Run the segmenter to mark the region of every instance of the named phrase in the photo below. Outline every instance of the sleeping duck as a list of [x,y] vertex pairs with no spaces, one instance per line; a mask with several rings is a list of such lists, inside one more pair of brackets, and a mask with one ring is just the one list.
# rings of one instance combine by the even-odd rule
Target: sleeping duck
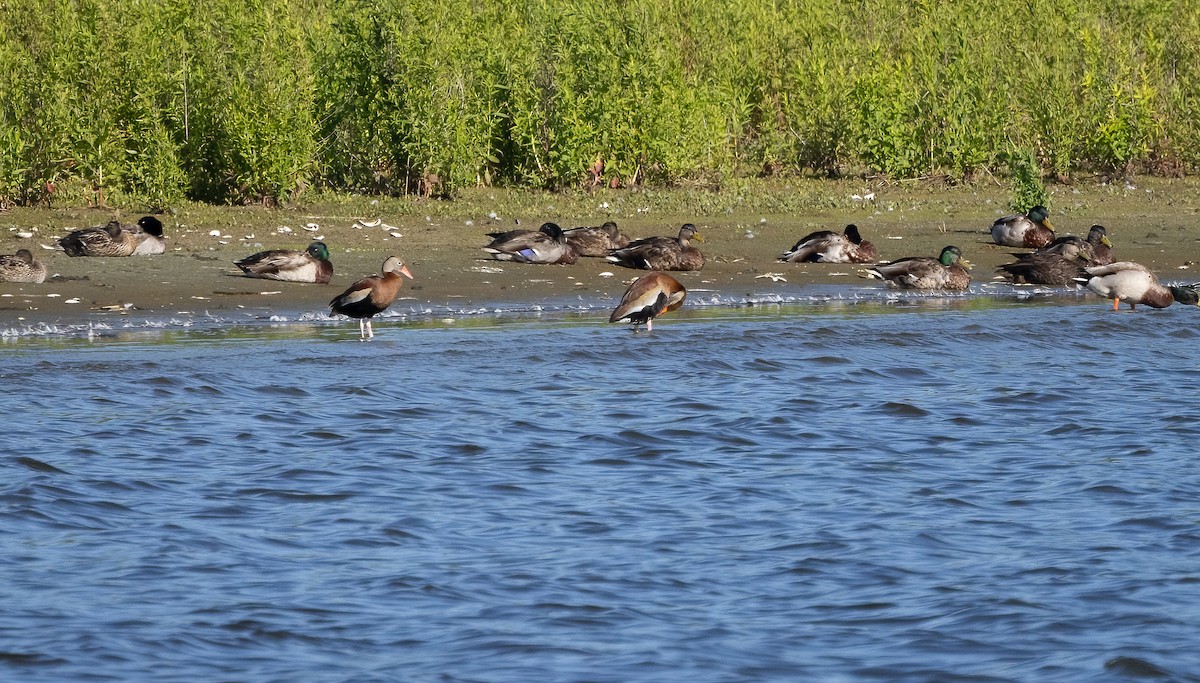
[[955,246],[947,246],[941,252],[938,258],[928,257],[909,257],[876,266],[866,271],[866,277],[884,280],[895,286],[906,289],[915,289],[961,291],[967,289],[970,283],[969,262],[962,258],[961,250]]
[[20,249],[13,255],[0,255],[0,282],[29,283],[41,283],[45,281],[47,274],[47,270],[44,264],[34,258],[32,252],[26,249]]
[[645,238],[630,242],[626,247],[610,250],[607,260],[627,267],[648,270],[688,271],[701,270],[705,261],[703,254],[689,243],[694,239],[703,243],[703,238],[693,224],[688,223],[682,226],[676,238],[659,236]]
[[517,230],[493,234],[494,240],[482,249],[487,252],[496,260],[536,264],[574,264],[577,260],[577,253],[565,240],[563,232],[556,223],[544,223],[538,231]]
[[1086,268],[1086,275],[1078,279],[1090,290],[1100,295],[1113,300],[1113,311],[1117,311],[1122,300],[1128,303],[1131,310],[1135,310],[1137,304],[1143,304],[1155,308],[1165,308],[1176,302],[1187,305],[1200,305],[1200,296],[1197,292],[1198,283],[1183,287],[1162,285],[1151,271],[1142,265],[1132,262],[1117,262],[1111,264],[1090,267]]
[[678,309],[683,303],[686,296],[686,288],[674,278],[663,273],[656,272],[639,277],[627,288],[620,302],[610,316],[609,322],[629,322],[633,324],[635,332],[639,324],[645,323],[647,332],[652,330],[653,320],[665,313]]
[[994,242],[1002,246],[1032,248],[1039,248],[1049,245],[1055,238],[1054,229],[1048,218],[1048,211],[1043,205],[1033,206],[1026,215],[1010,215],[997,219],[991,227],[990,231]]
[[1076,252],[1076,256],[1068,256],[1060,252],[1041,250],[1036,252],[1018,255],[1017,261],[999,266],[997,272],[1007,276],[1014,284],[1069,285],[1075,284],[1077,279],[1086,275],[1084,268],[1088,263],[1081,252]]
[[1112,243],[1108,238],[1106,229],[1102,226],[1097,224],[1092,226],[1086,239],[1071,235],[1060,237],[1039,251],[1044,252],[1058,253],[1067,257],[1077,257],[1087,261],[1092,265],[1107,265],[1114,262]]
[[329,259],[329,250],[323,242],[313,241],[305,251],[289,250],[271,250],[259,252],[235,262],[235,264],[246,276],[274,280],[328,284],[333,273],[333,266]]
[[59,240],[59,244],[69,256],[122,257],[136,255],[153,255],[165,253],[162,222],[152,216],[147,216],[140,219],[134,228],[123,227],[119,221],[114,220],[102,227],[93,227],[74,231]]
[[873,244],[862,239],[856,225],[850,223],[841,234],[831,231],[816,231],[802,238],[788,251],[782,254],[780,260],[784,262],[871,263],[877,260],[877,253]]
[[606,257],[611,249],[623,248],[629,244],[629,238],[620,232],[616,223],[611,220],[598,227],[582,227],[572,228],[564,231],[565,240],[576,252],[579,256],[588,257]]

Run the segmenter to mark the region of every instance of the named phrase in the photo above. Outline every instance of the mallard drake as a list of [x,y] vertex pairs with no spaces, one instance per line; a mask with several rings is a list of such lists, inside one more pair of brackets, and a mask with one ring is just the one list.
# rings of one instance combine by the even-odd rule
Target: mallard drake
[[955,246],[947,246],[941,252],[938,258],[928,257],[909,257],[876,266],[866,271],[867,277],[881,279],[901,288],[916,289],[962,291],[967,289],[970,285],[969,262],[962,258],[961,250]]
[[877,260],[876,248],[871,242],[863,240],[856,225],[850,223],[841,234],[831,231],[816,231],[802,238],[788,251],[783,253],[780,260],[785,262],[871,263]]
[[631,322],[636,332],[638,324],[645,323],[647,332],[652,330],[652,320],[665,313],[676,310],[682,305],[686,296],[686,288],[674,278],[663,273],[655,272],[638,277],[627,289],[620,302],[610,316],[609,322]]
[[704,239],[693,224],[688,223],[682,226],[676,238],[657,236],[632,241],[626,247],[610,250],[607,260],[627,267],[648,270],[689,271],[701,270],[705,260],[702,253],[690,244],[692,238],[703,243]]
[[329,283],[333,272],[333,266],[329,259],[329,250],[323,242],[313,241],[305,251],[289,250],[271,250],[259,252],[235,262],[235,264],[246,276],[266,279],[324,284]]
[[41,283],[45,281],[47,274],[47,270],[44,264],[35,259],[31,251],[26,249],[20,249],[13,255],[0,255],[0,282],[29,283]]
[[1069,258],[1076,257],[1086,260],[1092,265],[1107,265],[1114,262],[1112,243],[1108,238],[1106,228],[1098,224],[1092,226],[1086,239],[1071,235],[1060,237],[1056,239],[1049,245],[1038,251],[1043,252],[1058,253]]
[[358,280],[342,293],[332,299],[329,304],[331,314],[340,314],[359,319],[361,338],[366,339],[374,337],[370,319],[386,309],[392,304],[401,288],[402,282],[402,275],[412,280],[413,276],[405,264],[395,256],[390,256],[383,263],[381,276],[372,275]]
[[1043,247],[1051,243],[1055,237],[1054,229],[1048,218],[1049,211],[1043,206],[1033,206],[1026,215],[1009,215],[996,220],[991,227],[991,235],[995,243],[1003,246],[1033,248]]
[[579,256],[588,257],[606,257],[611,249],[623,248],[629,244],[629,238],[620,232],[616,222],[608,221],[598,227],[580,227],[569,229],[564,231],[565,240],[576,252]]
[[119,221],[114,220],[102,227],[93,227],[74,231],[57,241],[68,256],[124,257],[135,255],[154,255],[164,253],[165,247],[163,226],[159,220],[152,216],[140,218],[135,228],[124,228]]
[[556,223],[544,223],[538,231],[527,231],[523,230],[498,233],[493,241],[482,249],[487,252],[496,260],[538,264],[572,264],[577,261],[577,253],[565,242],[563,231]]
[[1076,279],[1086,274],[1084,268],[1088,264],[1081,253],[1074,257],[1051,251],[1040,251],[1019,255],[1016,262],[1002,265],[996,270],[1010,278],[1015,284],[1068,285],[1074,284]]
[[1112,264],[1086,267],[1087,275],[1079,279],[1090,290],[1100,295],[1113,300],[1113,310],[1117,311],[1122,300],[1128,303],[1131,310],[1135,310],[1137,304],[1143,304],[1155,308],[1165,308],[1176,302],[1187,305],[1200,305],[1200,294],[1196,292],[1197,284],[1183,287],[1171,286],[1163,286],[1148,268],[1133,262],[1117,262]]

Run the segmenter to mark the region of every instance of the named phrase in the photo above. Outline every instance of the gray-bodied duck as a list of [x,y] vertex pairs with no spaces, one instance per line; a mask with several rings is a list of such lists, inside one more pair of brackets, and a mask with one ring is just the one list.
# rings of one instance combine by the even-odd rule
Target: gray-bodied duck
[[990,231],[994,242],[999,245],[1011,247],[1040,248],[1049,245],[1055,238],[1054,229],[1048,218],[1049,212],[1044,206],[1038,205],[1033,207],[1024,215],[1010,215],[997,219],[992,225]]
[[160,220],[152,216],[140,218],[135,227],[127,228],[114,219],[102,227],[87,228],[74,231],[57,241],[69,257],[123,257],[161,254],[165,252],[164,230]]
[[579,256],[566,241],[562,230],[556,223],[544,223],[538,231],[518,230],[491,234],[494,238],[492,242],[481,248],[496,260],[535,264],[574,264]]
[[866,276],[884,280],[895,286],[906,289],[962,291],[968,288],[971,280],[969,272],[970,263],[962,258],[962,251],[957,246],[948,246],[943,249],[938,257],[909,257],[876,266],[866,271]]
[[333,268],[327,246],[323,242],[314,241],[303,251],[279,249],[259,252],[235,262],[236,266],[248,277],[285,281],[328,284],[333,274]]
[[780,260],[784,262],[869,263],[875,262],[878,258],[876,248],[871,242],[863,240],[856,225],[850,223],[841,234],[831,231],[816,231],[802,238],[788,251],[783,253]]

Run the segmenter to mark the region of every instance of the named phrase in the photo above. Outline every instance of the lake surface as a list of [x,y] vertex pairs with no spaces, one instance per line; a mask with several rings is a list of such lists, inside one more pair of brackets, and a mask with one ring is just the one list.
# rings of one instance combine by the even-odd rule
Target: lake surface
[[603,311],[376,323],[376,340],[361,344],[353,322],[220,325],[21,338],[0,347],[6,433],[0,467],[0,679],[15,681],[1051,681],[1200,680],[1200,356],[1199,312],[1181,307],[1113,314],[1101,300],[1026,302],[952,298],[909,303],[686,308],[643,335],[601,322]]

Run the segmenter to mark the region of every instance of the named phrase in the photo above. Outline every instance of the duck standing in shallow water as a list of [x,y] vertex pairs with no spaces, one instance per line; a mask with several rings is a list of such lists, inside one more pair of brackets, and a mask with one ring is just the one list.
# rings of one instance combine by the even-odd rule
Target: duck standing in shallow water
[[629,243],[626,247],[610,251],[607,260],[627,267],[647,270],[692,271],[701,270],[705,261],[703,254],[689,243],[693,239],[701,242],[705,241],[692,223],[682,225],[677,237],[658,236],[640,239]]
[[955,246],[947,246],[941,252],[938,258],[928,257],[909,257],[876,266],[866,271],[866,277],[881,279],[901,288],[910,289],[960,291],[966,290],[970,285],[969,262],[962,258],[961,250]]
[[333,266],[329,259],[329,250],[323,242],[313,241],[305,251],[287,250],[271,250],[255,253],[234,263],[246,276],[274,280],[328,284],[333,273]]
[[616,222],[608,221],[598,227],[582,227],[572,228],[564,231],[564,237],[566,241],[576,252],[579,256],[588,257],[606,257],[610,250],[622,248],[628,245],[630,241],[628,237],[620,232]]
[[20,249],[13,255],[0,255],[0,282],[27,283],[43,283],[47,275],[47,270],[44,264],[34,258],[32,252],[26,249]]
[[831,231],[816,231],[802,238],[788,251],[782,254],[780,261],[796,263],[806,262],[847,263],[872,263],[878,259],[876,249],[871,242],[863,240],[856,225],[850,223],[841,234]]
[[399,292],[403,281],[401,276],[413,278],[412,274],[401,260],[391,255],[382,265],[383,276],[368,276],[355,282],[341,294],[331,300],[329,305],[331,314],[340,314],[359,319],[361,339],[374,338],[371,318],[386,309],[392,304]]
[[1049,245],[1055,238],[1054,229],[1048,218],[1049,212],[1043,205],[1033,206],[1025,215],[1010,215],[997,219],[991,227],[990,232],[994,242],[999,245],[1011,247],[1040,248]]
[[103,227],[93,227],[74,231],[57,241],[68,256],[77,257],[91,256],[96,257],[123,257],[137,255],[157,255],[165,252],[164,233],[162,223],[152,215],[139,219],[136,227],[132,229],[124,228],[119,221],[111,221]]
[[538,231],[516,230],[500,233],[489,233],[494,238],[492,242],[481,248],[497,260],[536,264],[574,264],[577,259],[577,253],[566,243],[563,231],[556,223],[544,223]]
[[1117,311],[1122,300],[1129,304],[1131,310],[1135,310],[1137,304],[1143,304],[1155,308],[1165,308],[1176,302],[1187,305],[1200,305],[1200,295],[1195,284],[1183,287],[1161,285],[1156,276],[1148,268],[1133,262],[1117,262],[1112,264],[1085,268],[1088,275],[1079,279],[1090,290],[1100,295],[1113,300],[1113,311]]
[[609,323],[622,322],[633,322],[635,332],[639,324],[645,323],[647,332],[652,330],[652,321],[664,313],[676,310],[682,305],[686,296],[686,288],[674,278],[663,273],[655,272],[639,277],[627,288],[620,302],[610,316]]

